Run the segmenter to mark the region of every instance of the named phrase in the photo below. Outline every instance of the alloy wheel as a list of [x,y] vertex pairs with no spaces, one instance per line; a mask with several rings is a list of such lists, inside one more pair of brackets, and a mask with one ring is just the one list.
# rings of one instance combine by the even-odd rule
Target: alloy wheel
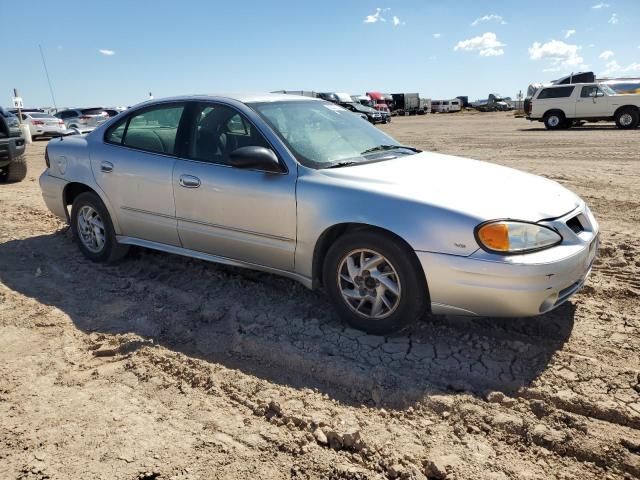
[[104,249],[106,235],[104,223],[99,214],[92,206],[84,205],[77,214],[77,226],[78,236],[85,247],[92,253],[99,253]]
[[338,285],[342,296],[347,305],[357,314],[369,319],[382,319],[392,314],[397,308],[401,299],[401,285],[400,278],[395,268],[388,259],[378,252],[367,249],[360,249],[349,252],[339,263],[338,272]]

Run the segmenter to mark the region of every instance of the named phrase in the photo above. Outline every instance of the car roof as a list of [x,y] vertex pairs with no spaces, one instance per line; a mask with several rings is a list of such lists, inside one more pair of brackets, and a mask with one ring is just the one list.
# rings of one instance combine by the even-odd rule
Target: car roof
[[157,98],[142,103],[151,103],[159,101],[175,101],[198,100],[226,99],[235,100],[244,103],[262,103],[273,102],[296,101],[324,101],[321,99],[296,95],[276,93],[222,93],[218,94],[211,94],[189,95],[177,96],[165,98]]
[[586,82],[584,83],[560,84],[555,84],[542,87],[543,88],[561,88],[565,87],[584,86],[595,86],[599,85],[599,82]]

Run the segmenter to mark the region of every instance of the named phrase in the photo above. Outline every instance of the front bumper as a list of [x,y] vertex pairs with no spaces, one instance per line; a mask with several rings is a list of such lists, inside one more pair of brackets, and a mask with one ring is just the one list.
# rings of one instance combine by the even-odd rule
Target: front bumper
[[39,179],[39,182],[43,198],[49,210],[54,214],[64,220],[68,222],[68,214],[63,201],[63,193],[68,181],[49,175],[47,168],[41,175]]
[[[480,250],[467,257],[425,252],[416,252],[426,276],[431,302],[432,312],[438,314],[507,317],[526,317],[546,313],[566,301],[581,288],[588,277],[598,249],[598,224],[585,206],[558,219],[541,223],[555,226],[563,237],[563,242],[557,246],[541,251],[517,256],[500,256]],[[567,226],[566,221],[578,216],[585,229],[577,234]]]
[[47,137],[57,137],[66,135],[67,130],[66,128],[52,127],[39,127],[31,126],[30,130],[32,137],[38,136]]

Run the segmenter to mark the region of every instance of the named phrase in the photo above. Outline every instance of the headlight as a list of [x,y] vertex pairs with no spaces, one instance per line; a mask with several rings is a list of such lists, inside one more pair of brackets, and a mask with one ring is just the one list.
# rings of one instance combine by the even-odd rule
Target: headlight
[[524,253],[548,248],[558,244],[562,241],[561,235],[551,228],[537,224],[520,221],[504,220],[486,222],[475,228],[475,235],[477,240],[481,247],[491,252],[505,254],[513,254]]

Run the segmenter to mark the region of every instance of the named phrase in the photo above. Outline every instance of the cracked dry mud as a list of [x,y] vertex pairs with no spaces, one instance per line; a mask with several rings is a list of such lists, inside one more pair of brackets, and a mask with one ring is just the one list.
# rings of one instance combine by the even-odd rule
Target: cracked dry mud
[[0,185],[0,479],[92,478],[114,479],[316,479],[450,478],[463,479],[534,479],[639,478],[640,470],[640,130],[625,132],[603,125],[552,133],[507,114],[461,115],[400,118],[384,128],[405,143],[426,149],[488,160],[544,175],[566,185],[587,200],[602,226],[602,249],[588,285],[571,301],[546,316],[530,319],[427,317],[408,332],[389,337],[375,337],[346,327],[336,319],[324,296],[282,278],[139,249],[116,266],[93,265],[80,254],[62,223],[49,214],[41,200],[36,178],[43,168],[44,141],[29,146],[29,176],[22,184]]

